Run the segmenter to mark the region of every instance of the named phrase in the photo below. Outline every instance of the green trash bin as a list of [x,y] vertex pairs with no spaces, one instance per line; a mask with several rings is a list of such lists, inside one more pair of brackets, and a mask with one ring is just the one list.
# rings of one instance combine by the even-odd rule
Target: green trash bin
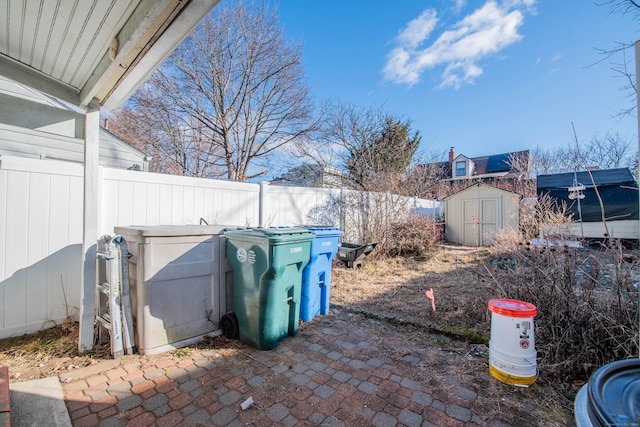
[[225,230],[227,241],[227,256],[233,270],[233,313],[229,314],[223,323],[223,330],[228,337],[236,335],[233,330],[236,325],[240,340],[256,348],[266,350],[276,348],[279,341],[288,336],[296,336],[298,328],[301,292],[302,272],[309,261],[311,240],[315,237],[310,231],[302,228],[271,229],[257,228]]

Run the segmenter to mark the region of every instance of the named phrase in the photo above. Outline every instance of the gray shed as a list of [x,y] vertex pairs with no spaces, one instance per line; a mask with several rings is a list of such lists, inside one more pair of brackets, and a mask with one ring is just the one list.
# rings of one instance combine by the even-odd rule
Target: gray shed
[[487,246],[491,244],[497,231],[503,229],[518,230],[519,222],[519,206],[522,196],[518,194],[480,183],[477,183],[444,198],[446,240],[450,242],[473,246]]

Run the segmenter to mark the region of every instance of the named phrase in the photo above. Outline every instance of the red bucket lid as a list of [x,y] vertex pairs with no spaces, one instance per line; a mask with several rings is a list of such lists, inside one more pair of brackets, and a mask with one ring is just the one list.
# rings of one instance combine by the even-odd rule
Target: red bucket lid
[[488,302],[488,309],[494,313],[511,317],[517,317],[522,318],[535,317],[537,313],[537,309],[533,304],[517,300],[505,299],[494,299]]

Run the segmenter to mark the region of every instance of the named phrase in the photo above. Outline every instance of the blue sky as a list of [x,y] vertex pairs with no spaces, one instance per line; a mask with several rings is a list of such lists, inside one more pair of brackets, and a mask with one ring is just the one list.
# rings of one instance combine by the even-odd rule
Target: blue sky
[[[640,38],[639,27],[631,15],[611,14],[609,8],[587,0],[508,0],[504,1],[426,0],[327,0],[323,1],[281,0],[277,8],[286,36],[302,44],[306,77],[315,101],[337,99],[363,107],[383,106],[386,111],[412,121],[412,129],[421,132],[423,148],[445,153],[452,145],[457,153],[472,157],[541,147],[552,148],[572,143],[574,123],[579,140],[587,141],[610,132],[637,142],[637,120],[635,115],[616,119],[611,117],[635,104],[623,88],[627,82],[612,70],[613,62],[622,63],[621,56],[599,63],[604,58],[596,49],[614,49],[618,42],[630,43]],[[628,51],[628,58],[633,65],[633,51]]]

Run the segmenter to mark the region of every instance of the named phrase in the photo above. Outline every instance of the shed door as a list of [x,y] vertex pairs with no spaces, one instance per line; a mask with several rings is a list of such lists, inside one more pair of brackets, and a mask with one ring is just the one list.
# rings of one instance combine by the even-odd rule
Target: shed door
[[481,201],[480,235],[481,245],[486,246],[491,245],[496,232],[498,223],[497,206],[497,199],[482,199]]
[[478,215],[478,200],[463,200],[463,238],[462,244],[467,245],[476,246],[480,244],[479,238]]
[[483,245],[490,245],[494,237],[498,227],[498,198],[487,198],[485,199],[471,199],[462,201],[463,213],[463,244],[472,246]]

